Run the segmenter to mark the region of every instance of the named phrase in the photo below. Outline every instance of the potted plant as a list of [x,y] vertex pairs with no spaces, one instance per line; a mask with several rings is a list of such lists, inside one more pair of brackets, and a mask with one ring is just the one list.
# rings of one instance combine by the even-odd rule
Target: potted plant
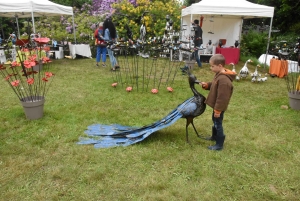
[[300,110],[300,69],[298,65],[298,62],[296,62],[292,65],[297,65],[297,67],[292,69],[296,69],[295,72],[291,72],[286,75],[285,78],[287,86],[289,99],[289,103],[291,108],[296,110]]
[[17,96],[24,108],[25,114],[28,119],[37,119],[43,117],[43,107],[45,100],[45,96],[48,91],[51,82],[55,74],[49,71],[50,63],[51,62],[49,58],[45,56],[44,45],[49,42],[49,38],[35,38],[34,41],[37,47],[30,47],[28,39],[21,39],[16,42],[16,46],[17,57],[15,61],[6,62],[5,64],[0,64],[0,73],[4,79],[9,85],[13,91]]

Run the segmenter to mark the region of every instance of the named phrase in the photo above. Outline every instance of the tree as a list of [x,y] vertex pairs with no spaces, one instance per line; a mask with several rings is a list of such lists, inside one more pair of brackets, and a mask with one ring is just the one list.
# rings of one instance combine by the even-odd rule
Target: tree
[[[72,16],[62,16],[58,17],[44,17],[39,20],[36,24],[36,28],[37,32],[41,33],[41,35],[49,37],[54,40],[59,41],[69,41],[74,42]],[[94,43],[93,36],[94,31],[97,27],[97,25],[100,21],[104,21],[102,17],[90,15],[90,9],[87,5],[85,10],[74,8],[74,16],[76,35],[76,43],[87,43],[92,44]]]
[[80,8],[86,3],[91,4],[91,0],[49,0],[52,2],[63,5],[68,6],[70,6]]
[[276,27],[280,29],[281,33],[293,32],[297,34],[300,34],[300,24],[299,20],[295,20],[300,18],[300,0],[247,0],[254,3],[256,3],[274,7],[273,27]]
[[169,15],[173,22],[173,30],[178,31],[180,27],[181,7],[180,9],[181,4],[178,0],[170,0],[165,3],[161,1],[137,0],[135,5],[125,0],[117,4],[113,4],[113,8],[116,9],[112,19],[119,25],[117,27],[120,37],[126,37],[126,25],[128,25],[134,34],[133,38],[136,39],[139,37],[139,30],[142,23],[141,18],[144,12],[146,11],[144,18],[147,33],[147,37],[154,37],[163,36],[165,30],[166,22],[166,15]]
[[183,5],[188,6],[192,5],[194,3],[200,2],[200,0],[184,0],[183,3]]

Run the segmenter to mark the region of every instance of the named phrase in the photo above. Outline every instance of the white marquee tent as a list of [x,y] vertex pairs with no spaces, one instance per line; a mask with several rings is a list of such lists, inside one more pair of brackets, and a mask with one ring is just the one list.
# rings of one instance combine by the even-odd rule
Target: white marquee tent
[[[182,33],[181,40],[186,40],[191,35],[193,35],[191,22],[195,19],[199,19],[200,20],[201,16],[204,17],[202,22],[203,36],[203,43],[204,47],[211,39],[213,44],[218,43],[219,39],[227,39],[225,46],[234,46],[234,43],[236,40],[241,41],[241,35],[243,19],[258,18],[271,18],[270,28],[269,33],[269,40],[270,40],[272,24],[274,12],[274,8],[272,7],[256,4],[249,2],[245,0],[203,0],[198,3],[193,4],[185,9],[182,9],[181,16],[181,30],[187,29]],[[269,47],[269,42],[268,40],[267,52]]]
[[68,15],[72,15],[73,17],[73,28],[74,38],[76,42],[76,40],[74,22],[73,8],[71,7],[61,5],[51,2],[47,0],[0,0],[0,17],[5,17],[16,18],[17,23],[18,22],[17,18],[27,18],[31,17],[32,18],[33,28],[33,32],[35,32],[34,19],[34,17],[51,16]]

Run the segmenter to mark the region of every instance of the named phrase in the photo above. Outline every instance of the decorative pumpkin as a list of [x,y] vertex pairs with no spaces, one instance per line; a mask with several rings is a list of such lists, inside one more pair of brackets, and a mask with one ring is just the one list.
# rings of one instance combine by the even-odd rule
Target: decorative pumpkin
[[115,87],[116,87],[118,83],[114,83],[110,86]]
[[157,94],[158,93],[158,89],[154,89],[156,88],[152,89],[151,91],[153,94]]
[[171,87],[167,87],[167,89],[169,92],[173,92],[173,88]]
[[132,91],[132,87],[127,87],[126,90],[127,92],[131,92]]

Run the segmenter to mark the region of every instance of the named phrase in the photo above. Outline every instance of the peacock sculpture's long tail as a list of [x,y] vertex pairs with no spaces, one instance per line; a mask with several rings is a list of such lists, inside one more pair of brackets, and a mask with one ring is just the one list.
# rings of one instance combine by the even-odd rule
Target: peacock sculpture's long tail
[[160,130],[171,125],[181,118],[187,118],[186,129],[186,137],[188,143],[188,130],[187,128],[191,123],[197,135],[199,136],[198,132],[197,132],[193,123],[193,118],[200,115],[205,111],[206,105],[204,102],[206,98],[194,89],[194,83],[199,83],[199,82],[194,75],[189,75],[190,86],[194,94],[194,96],[188,99],[181,104],[175,109],[162,119],[155,122],[149,125],[145,126],[139,128],[135,127],[124,126],[117,124],[108,125],[96,124],[89,126],[85,132],[89,137],[80,137],[78,144],[94,144],[94,148],[104,148],[120,146],[126,146],[134,144],[143,140],[156,131]]

